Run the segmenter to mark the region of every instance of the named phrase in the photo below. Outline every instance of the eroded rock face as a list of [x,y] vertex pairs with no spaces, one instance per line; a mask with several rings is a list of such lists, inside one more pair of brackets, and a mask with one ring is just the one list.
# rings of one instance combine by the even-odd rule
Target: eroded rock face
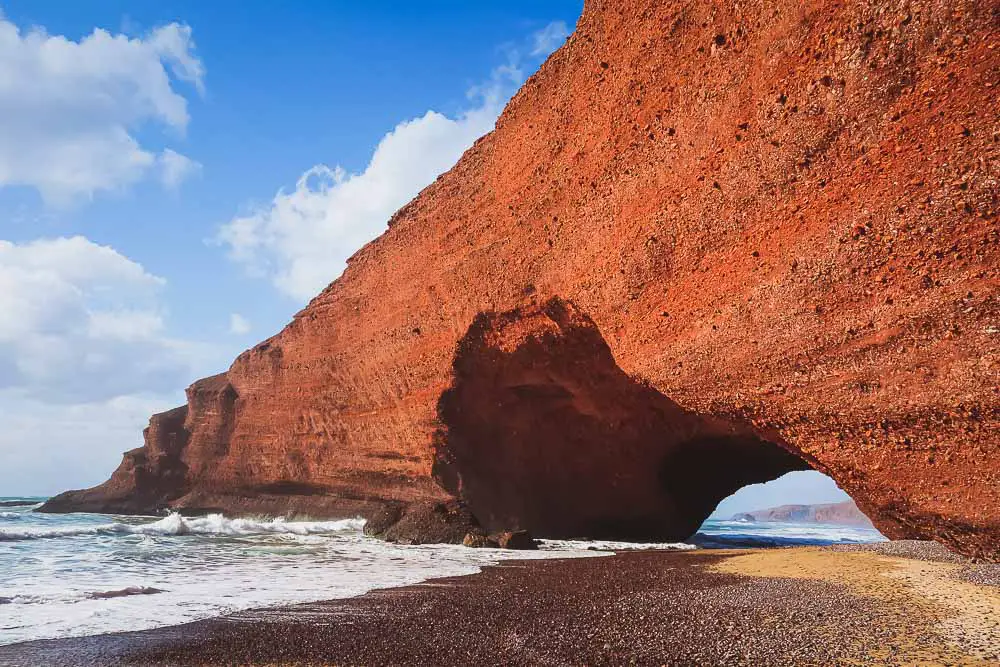
[[776,444],[762,439],[747,425],[687,412],[652,387],[622,372],[593,322],[570,303],[552,299],[501,314],[481,314],[457,346],[452,385],[441,397],[438,408],[440,428],[436,435],[434,475],[446,490],[463,499],[489,532],[514,526],[547,537],[599,536],[604,538],[678,540],[691,536],[721,500],[745,485],[768,481],[792,470],[809,468],[804,461]]
[[[130,454],[105,486],[61,496],[50,508],[218,507],[229,510],[349,513],[448,501],[458,492],[485,524],[517,523],[538,536],[582,530],[636,535],[686,530],[709,503],[677,477],[656,482],[642,471],[677,455],[677,468],[738,479],[743,453],[784,448],[833,477],[886,535],[935,538],[969,555],[1000,558],[1000,445],[997,172],[1000,69],[996,6],[974,0],[710,2],[618,1],[588,2],[575,32],[513,99],[492,133],[394,217],[386,234],[354,255],[346,271],[276,336],[241,355],[223,378],[191,387],[188,411],[154,417],[144,449]],[[741,444],[718,445],[714,428],[738,430]],[[569,483],[574,474],[600,486],[600,494]],[[555,296],[568,316],[544,310]],[[484,405],[479,391],[502,400]]]

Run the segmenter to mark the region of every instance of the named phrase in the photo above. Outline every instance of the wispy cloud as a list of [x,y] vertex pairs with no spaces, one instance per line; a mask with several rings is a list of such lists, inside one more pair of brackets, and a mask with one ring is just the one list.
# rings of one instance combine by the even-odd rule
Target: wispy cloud
[[176,189],[186,179],[200,172],[202,168],[201,164],[168,148],[160,154],[158,159],[161,170],[161,180],[168,189]]
[[251,330],[251,326],[249,321],[243,316],[237,313],[232,313],[230,316],[230,333],[237,335],[247,335]]
[[566,24],[560,20],[549,24],[545,28],[533,34],[533,46],[531,52],[531,56],[546,56],[554,51],[565,42],[569,34],[569,31]]

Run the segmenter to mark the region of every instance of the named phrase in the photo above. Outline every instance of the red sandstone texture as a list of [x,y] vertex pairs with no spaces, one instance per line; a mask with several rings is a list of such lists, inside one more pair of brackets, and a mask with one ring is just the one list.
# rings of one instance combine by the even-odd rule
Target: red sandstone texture
[[192,385],[187,408],[153,417],[144,448],[128,453],[120,469],[103,486],[58,497],[49,508],[145,510],[163,506],[240,511],[369,512],[460,498],[488,528],[527,528],[541,535],[574,533],[685,536],[732,487],[807,465],[831,475],[887,536],[933,538],[969,555],[1000,559],[1000,445],[997,152],[1000,145],[1000,6],[974,0],[701,2],[588,0],[574,34],[520,90],[497,123],[457,164],[393,217],[385,234],[356,253],[346,270],[279,334],[239,356],[227,373]]

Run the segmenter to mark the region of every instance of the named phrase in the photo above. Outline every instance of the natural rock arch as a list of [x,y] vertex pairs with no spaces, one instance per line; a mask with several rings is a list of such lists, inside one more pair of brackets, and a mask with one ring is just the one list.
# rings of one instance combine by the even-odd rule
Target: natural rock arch
[[[937,539],[970,556],[1000,559],[1000,296],[996,119],[1000,115],[995,2],[912,0],[903,8],[881,1],[680,2],[641,0],[588,0],[574,32],[512,99],[490,134],[390,220],[386,233],[354,254],[344,272],[275,336],[240,355],[224,375],[190,386],[177,466],[160,465],[175,419],[154,416],[143,454],[128,455],[110,481],[91,490],[65,493],[47,508],[150,511],[163,506],[341,516],[453,499],[431,473],[452,487],[492,489],[475,483],[481,442],[460,442],[481,427],[473,418],[444,420],[455,431],[442,445],[438,404],[454,380],[455,350],[479,312],[514,313],[532,292],[567,298],[597,324],[615,365],[702,420],[793,450],[838,481],[887,536]],[[642,388],[607,378],[621,396],[640,395]],[[587,412],[552,393],[546,400],[582,415]],[[521,403],[538,402],[526,388]]]
[[488,531],[521,528],[542,536],[648,540],[680,540],[691,536],[722,499],[748,484],[767,482],[791,471],[811,468],[801,453],[766,437],[748,423],[694,413],[679,406],[647,383],[629,376],[618,367],[594,322],[571,303],[555,297],[502,313],[480,313],[457,346],[452,387],[443,393],[438,405],[440,427],[435,436],[435,477],[450,492],[463,500]]

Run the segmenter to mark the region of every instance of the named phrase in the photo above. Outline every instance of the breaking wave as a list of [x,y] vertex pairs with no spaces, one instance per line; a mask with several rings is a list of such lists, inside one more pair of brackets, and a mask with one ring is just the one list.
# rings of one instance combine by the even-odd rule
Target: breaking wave
[[361,530],[365,523],[364,519],[358,518],[329,521],[290,521],[283,518],[267,519],[229,519],[220,514],[212,514],[202,517],[184,517],[176,513],[172,513],[162,519],[148,524],[134,524],[118,522],[95,525],[52,528],[40,527],[28,528],[20,530],[0,528],[0,541],[12,541],[94,535],[143,535],[160,536],[205,535],[239,536],[273,534],[306,535],[318,535]]
[[642,543],[605,540],[541,539],[540,544],[540,550],[578,550],[615,552],[622,551],[653,550],[688,550],[697,548],[695,545],[681,542],[657,543]]
[[8,512],[4,511],[0,513],[0,519],[11,520],[15,520],[20,518],[22,514],[15,512]]

